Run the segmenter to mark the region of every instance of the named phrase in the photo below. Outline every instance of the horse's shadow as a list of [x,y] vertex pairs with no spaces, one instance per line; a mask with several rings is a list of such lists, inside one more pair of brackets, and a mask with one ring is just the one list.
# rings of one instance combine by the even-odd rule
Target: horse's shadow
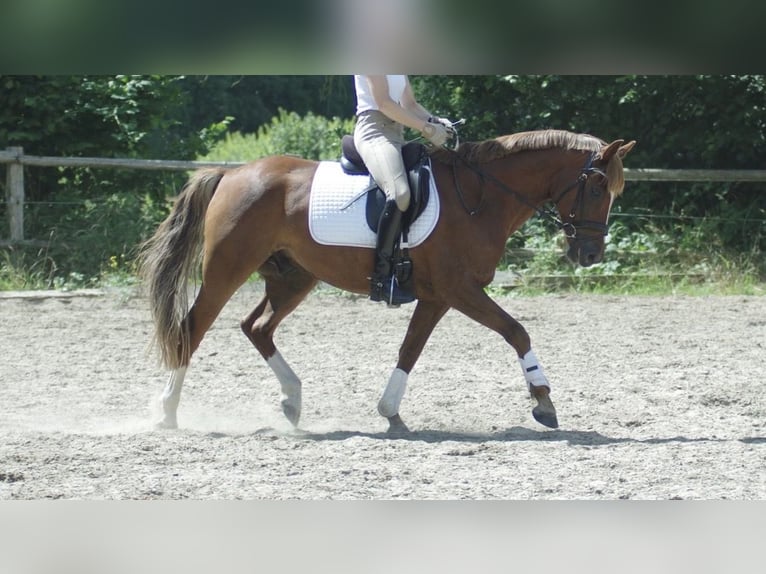
[[[253,435],[276,435],[302,440],[320,442],[342,441],[353,438],[365,438],[375,440],[396,440],[431,443],[455,442],[469,444],[516,442],[565,442],[570,446],[584,446],[589,447],[619,444],[723,443],[736,441],[748,444],[766,444],[766,437],[746,437],[738,439],[732,439],[716,437],[688,437],[682,436],[647,438],[639,438],[608,436],[595,431],[559,430],[537,430],[516,426],[508,429],[487,433],[475,433],[460,431],[452,431],[424,429],[398,433],[382,432],[370,432],[350,430],[339,430],[324,432],[316,432],[300,429],[293,429],[289,431],[281,431],[271,427],[264,427],[246,434]],[[213,438],[226,438],[234,435],[224,432],[206,433]]]
[[[492,442],[565,442],[571,446],[604,446],[616,444],[657,444],[680,443],[731,442],[731,439],[712,437],[691,437],[680,436],[657,438],[637,438],[608,436],[595,431],[559,430],[536,430],[518,426],[489,433],[477,433],[436,430],[413,430],[404,433],[370,432],[343,430],[324,432],[315,432],[296,430],[292,433],[297,439],[316,441],[341,441],[358,437],[376,440],[399,440],[431,443],[454,442],[473,444]],[[735,440],[750,444],[766,444],[766,437],[749,437]]]

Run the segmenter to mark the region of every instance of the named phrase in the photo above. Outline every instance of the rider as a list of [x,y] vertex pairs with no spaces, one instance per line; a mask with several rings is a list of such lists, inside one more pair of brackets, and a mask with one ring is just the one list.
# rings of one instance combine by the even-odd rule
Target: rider
[[379,221],[374,269],[370,282],[370,298],[374,301],[387,300],[389,304],[396,305],[414,300],[414,295],[401,289],[392,278],[392,259],[395,242],[400,232],[402,213],[408,208],[410,201],[410,189],[401,153],[405,126],[419,132],[435,146],[443,146],[450,134],[451,123],[447,119],[434,117],[416,101],[408,77],[404,75],[354,75],[357,101],[354,142],[372,177],[385,193],[387,200]]

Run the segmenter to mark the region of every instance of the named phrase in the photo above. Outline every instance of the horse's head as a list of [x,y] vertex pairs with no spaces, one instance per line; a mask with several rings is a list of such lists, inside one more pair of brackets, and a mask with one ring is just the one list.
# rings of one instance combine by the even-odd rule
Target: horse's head
[[624,145],[624,140],[616,140],[591,154],[581,169],[577,179],[561,192],[555,202],[569,246],[567,255],[570,260],[585,267],[598,263],[602,260],[604,252],[604,239],[608,229],[608,218],[614,198],[622,193],[624,182],[622,159],[635,145],[635,140]]

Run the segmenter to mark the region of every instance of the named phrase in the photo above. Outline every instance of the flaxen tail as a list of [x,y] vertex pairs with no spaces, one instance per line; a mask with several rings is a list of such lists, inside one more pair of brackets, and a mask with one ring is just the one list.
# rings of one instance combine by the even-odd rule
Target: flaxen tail
[[154,341],[158,346],[162,362],[166,367],[174,369],[188,363],[190,357],[189,340],[189,326],[185,320],[189,307],[187,287],[188,280],[198,270],[201,259],[205,213],[225,170],[220,168],[200,169],[193,174],[177,198],[170,214],[160,225],[153,236],[143,244],[139,258],[140,272],[147,289],[151,312],[155,327]]

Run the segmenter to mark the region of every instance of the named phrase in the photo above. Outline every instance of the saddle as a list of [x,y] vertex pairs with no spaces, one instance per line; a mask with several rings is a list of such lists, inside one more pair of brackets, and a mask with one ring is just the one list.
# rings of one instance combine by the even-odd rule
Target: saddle
[[[393,269],[399,286],[406,290],[412,290],[412,261],[409,255],[408,238],[410,226],[424,210],[427,205],[430,191],[429,171],[429,158],[424,145],[416,142],[411,142],[402,146],[402,155],[410,189],[410,204],[407,210],[402,214],[400,235],[394,246]],[[366,196],[366,216],[367,224],[373,232],[377,233],[379,220],[386,203],[386,196],[371,176],[370,185],[365,192]],[[342,154],[340,161],[341,168],[348,174],[357,175],[370,174],[355,146],[352,135],[344,135],[341,142]]]
[[[409,182],[411,195],[409,208],[402,214],[402,234],[406,241],[407,233],[411,225],[424,210],[427,206],[430,192],[430,171],[428,165],[429,156],[424,145],[416,142],[409,142],[402,147],[402,155]],[[370,175],[368,170],[357,150],[352,135],[344,135],[341,142],[342,154],[340,160],[340,164],[344,172],[353,175]],[[386,201],[386,196],[371,176],[370,185],[366,191],[366,216],[367,224],[373,232],[377,233],[378,223]]]

